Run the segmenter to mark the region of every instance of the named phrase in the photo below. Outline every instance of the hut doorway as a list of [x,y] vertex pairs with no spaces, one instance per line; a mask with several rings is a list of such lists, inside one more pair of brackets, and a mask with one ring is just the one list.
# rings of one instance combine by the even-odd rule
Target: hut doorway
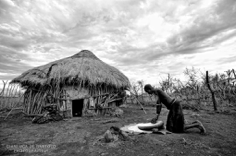
[[72,100],[72,116],[75,117],[81,117],[82,115],[83,110],[83,106],[84,100],[82,99],[78,100]]

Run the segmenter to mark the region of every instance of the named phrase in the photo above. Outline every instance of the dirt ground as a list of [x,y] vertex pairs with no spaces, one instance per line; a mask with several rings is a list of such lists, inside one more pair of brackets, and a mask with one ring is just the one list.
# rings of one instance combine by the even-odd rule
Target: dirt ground
[[[116,126],[121,127],[128,124],[148,122],[155,114],[155,108],[151,107],[145,108],[148,114],[146,114],[138,107],[134,106],[130,106],[126,108],[122,108],[124,112],[123,116],[119,118],[111,117],[92,117],[72,118],[65,121],[54,122],[40,125],[31,123],[31,119],[22,117],[12,117],[5,120],[1,119],[0,123],[1,128],[0,139],[0,155],[37,155],[41,156],[48,155],[64,155],[68,156],[72,155],[91,156],[144,156],[185,156],[208,156],[231,156],[236,154],[236,115],[235,111],[229,111],[226,113],[215,113],[212,111],[203,110],[198,112],[194,112],[190,110],[184,110],[185,118],[187,122],[191,122],[195,120],[200,120],[207,130],[207,134],[205,135],[200,134],[198,129],[193,129],[183,134],[169,134],[165,135],[157,134],[148,134],[130,135],[130,139],[126,141],[121,141],[113,143],[102,143],[98,141],[98,138],[102,136],[111,126]],[[168,111],[164,108],[159,119],[165,122]]]

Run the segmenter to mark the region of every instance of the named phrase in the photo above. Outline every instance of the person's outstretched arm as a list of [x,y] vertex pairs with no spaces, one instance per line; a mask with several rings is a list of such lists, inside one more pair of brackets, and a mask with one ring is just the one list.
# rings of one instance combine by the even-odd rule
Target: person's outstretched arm
[[160,113],[162,108],[162,104],[157,104],[156,107],[156,117],[155,117],[151,120],[151,124],[152,122],[153,124],[157,122],[159,118]]
[[156,107],[157,121],[158,119],[162,109],[162,104],[157,104]]

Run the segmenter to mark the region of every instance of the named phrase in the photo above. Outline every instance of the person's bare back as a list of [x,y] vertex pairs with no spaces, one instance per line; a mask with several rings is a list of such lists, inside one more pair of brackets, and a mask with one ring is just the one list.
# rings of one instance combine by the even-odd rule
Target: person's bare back
[[181,103],[181,101],[174,99],[169,96],[163,91],[162,90],[153,88],[150,84],[148,84],[144,86],[144,90],[149,94],[155,94],[158,98],[156,110],[157,115],[150,121],[153,123],[157,122],[161,111],[162,105],[163,103],[169,111],[169,113],[167,119],[166,129],[172,132],[176,133],[180,133],[184,132],[189,129],[193,128],[197,128],[199,129],[201,133],[206,133],[206,130],[201,122],[197,120],[189,124],[185,123],[185,121]]

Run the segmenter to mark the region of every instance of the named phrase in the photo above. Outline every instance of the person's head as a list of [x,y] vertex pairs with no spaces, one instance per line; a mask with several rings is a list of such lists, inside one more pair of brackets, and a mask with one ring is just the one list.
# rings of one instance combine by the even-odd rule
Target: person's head
[[150,84],[146,84],[144,87],[145,92],[149,93],[147,94],[152,94],[154,90],[154,89]]

